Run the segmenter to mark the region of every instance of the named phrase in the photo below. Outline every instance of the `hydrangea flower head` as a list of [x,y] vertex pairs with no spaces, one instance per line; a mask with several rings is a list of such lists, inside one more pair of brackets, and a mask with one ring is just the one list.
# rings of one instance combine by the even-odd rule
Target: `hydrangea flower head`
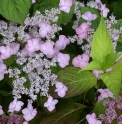
[[72,0],[60,0],[59,7],[59,9],[67,13],[71,12],[70,11],[70,7],[72,6]]
[[21,107],[25,104],[23,102],[19,101],[17,101],[16,97],[9,105],[9,111],[8,109],[9,112],[20,111]]
[[98,96],[98,101],[100,101],[105,98],[112,97],[110,98],[114,98],[114,96],[112,92],[108,89],[98,89],[98,92],[102,93]]
[[34,38],[30,40],[29,39],[26,45],[26,49],[30,52],[34,52],[39,50],[40,48],[39,40],[36,38]]
[[1,57],[0,55],[1,59],[5,59],[9,58],[13,53],[14,55],[14,50],[9,46],[1,46],[0,49]]
[[85,12],[82,16],[82,18],[90,22],[91,21],[96,19],[97,17],[97,15],[95,14],[93,14],[89,11]]
[[89,55],[87,54],[81,54],[83,55],[79,55],[72,60],[72,65],[73,63],[74,67],[80,67],[82,69],[86,67],[89,63],[88,60],[89,62]]
[[88,114],[86,117],[86,118],[88,122],[88,124],[102,124],[102,122],[101,121],[96,119],[96,117],[95,113],[91,113],[93,114]]
[[53,43],[50,41],[49,41],[45,42],[45,43],[40,45],[40,51],[42,51],[48,58],[52,58],[54,54]]
[[58,94],[58,96],[63,97],[66,95],[66,91],[69,89],[61,82],[56,82],[56,88],[55,92],[59,93]]
[[41,22],[39,25],[40,29],[39,30],[39,34],[40,34],[42,38],[46,37],[46,35],[52,31],[52,27],[48,24],[44,22]]
[[28,108],[23,109],[22,112],[24,114],[23,118],[27,121],[29,121],[33,119],[36,115],[37,114],[37,110],[35,109],[33,109],[33,107],[31,103],[29,101],[27,107]]
[[78,27],[75,29],[76,33],[77,35],[78,33],[78,37],[82,39],[87,37],[89,27],[87,23],[85,22],[83,23]]
[[0,104],[0,115],[2,115],[4,113],[2,109],[2,106]]
[[70,43],[70,40],[67,38],[65,37],[67,36],[61,35],[59,36],[59,40],[56,41],[55,46],[56,48],[60,50],[64,50],[66,46],[66,45]]
[[54,101],[52,96],[49,96],[47,102],[44,103],[44,106],[47,107],[47,108],[50,112],[54,110],[55,109],[55,105],[59,102],[58,101],[57,99],[54,99]]
[[68,54],[58,53],[57,58],[57,62],[58,62],[60,67],[62,68],[66,67],[69,63],[70,57]]

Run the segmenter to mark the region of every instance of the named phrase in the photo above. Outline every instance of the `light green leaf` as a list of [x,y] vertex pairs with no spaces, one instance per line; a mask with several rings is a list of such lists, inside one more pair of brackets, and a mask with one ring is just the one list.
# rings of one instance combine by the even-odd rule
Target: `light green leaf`
[[0,14],[7,19],[14,22],[21,24],[23,24],[24,21],[26,17],[29,12],[29,9],[32,3],[32,1],[30,0],[0,0],[0,9],[1,7],[0,12]]
[[81,109],[82,111],[85,107],[84,105],[76,103],[71,103],[73,104],[68,104],[66,105],[58,111],[53,114],[50,115],[43,119],[40,123],[41,124],[76,124],[77,121],[81,112]]
[[103,114],[106,109],[107,108],[103,105],[103,101],[105,100],[101,100],[100,102],[96,102],[94,109],[95,110],[93,110],[96,115],[99,116],[99,114]]
[[102,62],[98,60],[94,60],[91,62],[90,63],[88,66],[81,70],[81,71],[86,70],[102,70]]
[[117,59],[117,58],[121,56],[121,54],[117,54],[111,53],[107,55],[106,55],[103,61],[103,65],[102,63],[103,69],[104,71],[109,68],[113,66]]
[[104,23],[104,20],[102,16],[101,19],[101,20],[98,28],[93,37],[92,46],[91,53],[92,51],[92,56],[93,60],[96,60],[103,61],[104,57],[108,54],[110,53],[114,53],[112,42],[110,38],[110,36],[106,27]]
[[[57,75],[58,76],[57,80],[61,82],[68,87],[68,92],[67,90],[65,97],[63,98],[66,98],[78,95],[84,92],[85,92],[94,86],[95,86],[96,82],[97,82],[96,78],[91,72],[87,71],[83,71],[79,72],[81,70],[78,68],[72,67],[68,67],[58,72]],[[55,86],[53,90],[53,87],[50,92],[52,93],[50,93],[53,97],[57,97],[55,98],[60,97],[56,95],[58,94],[54,92]]]
[[116,97],[118,98],[121,86],[121,72],[118,70],[113,70],[107,73],[101,74],[99,74],[99,75],[101,79],[102,79],[105,84],[109,89],[115,96]]
[[118,61],[115,65],[114,63],[114,67],[113,65],[114,69],[121,71],[122,71],[122,60]]
[[[88,11],[89,11],[93,14],[95,14],[99,17],[96,18],[96,20],[91,21],[91,28],[95,29],[96,30],[100,22],[100,16],[101,18],[100,13],[100,11],[96,9],[89,7],[81,7],[81,14],[83,14]],[[79,25],[84,22],[86,21],[81,17],[79,21]]]

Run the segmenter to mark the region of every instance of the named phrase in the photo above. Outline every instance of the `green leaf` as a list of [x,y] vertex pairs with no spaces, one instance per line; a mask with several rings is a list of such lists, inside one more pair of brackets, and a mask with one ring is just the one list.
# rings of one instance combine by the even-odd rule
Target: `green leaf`
[[121,56],[121,54],[117,54],[111,53],[107,55],[106,55],[103,61],[103,65],[102,63],[103,69],[104,71],[109,68],[113,66],[117,59],[117,58]]
[[92,60],[94,61],[90,62],[88,66],[87,66],[83,69],[80,71],[85,70],[102,70],[102,62],[98,60]]
[[76,103],[71,103],[73,104],[68,104],[66,105],[58,111],[53,114],[50,115],[43,119],[40,123],[41,124],[76,124],[77,121],[81,112],[81,109],[82,111],[85,107],[84,105]]
[[95,110],[93,110],[96,115],[99,116],[99,114],[103,114],[106,109],[107,108],[103,105],[103,101],[105,100],[101,100],[100,102],[96,102],[94,109]]
[[4,60],[5,65],[8,66],[12,65],[15,61],[15,56],[13,55],[9,58]]
[[70,12],[68,13],[61,11],[60,15],[59,16],[58,22],[57,22],[59,25],[64,23],[68,23],[72,18],[74,13],[74,5],[70,8]]
[[117,41],[116,51],[118,52],[122,52],[122,43],[118,42]]
[[44,13],[46,9],[47,10],[51,10],[53,8],[59,8],[59,0],[40,0],[38,4],[38,7],[37,8],[41,11],[39,12]]
[[[79,72],[80,70],[79,68],[69,67],[66,68],[58,72],[57,75],[58,76],[57,80],[61,82],[68,87],[68,91],[66,92],[66,96],[63,98],[66,98],[78,95],[84,92],[85,92],[94,86],[95,86],[96,82],[97,82],[96,78],[91,72],[87,71],[83,71]],[[56,97],[60,97],[54,92],[55,87],[50,90],[52,91],[50,91],[52,96],[58,98]]]
[[115,65],[114,63],[114,67],[113,65],[114,69],[121,71],[122,71],[122,60],[118,61]]
[[[95,14],[99,17],[96,18],[96,20],[91,21],[92,25],[91,23],[91,28],[95,29],[96,30],[100,22],[100,16],[101,18],[100,13],[100,11],[96,9],[88,7],[81,7],[81,14],[83,14],[88,11],[89,11],[93,14]],[[79,25],[80,24],[84,22],[86,21],[81,17],[79,21]]]
[[112,42],[110,38],[110,36],[106,27],[104,23],[104,20],[102,16],[101,19],[101,20],[98,28],[93,37],[92,46],[91,53],[92,51],[92,56],[93,60],[96,60],[103,61],[104,57],[108,54],[110,53],[114,53]]
[[0,12],[0,14],[7,19],[14,22],[21,24],[23,24],[24,21],[26,17],[29,12],[29,9],[32,3],[32,1],[30,0],[0,0],[0,9],[1,7]]
[[105,84],[109,89],[115,96],[116,97],[118,98],[121,86],[121,72],[118,70],[113,70],[107,73],[101,74],[99,74],[99,75],[101,79],[102,79]]
[[0,90],[0,94],[2,94],[4,96],[10,96],[10,93],[9,92],[4,90]]

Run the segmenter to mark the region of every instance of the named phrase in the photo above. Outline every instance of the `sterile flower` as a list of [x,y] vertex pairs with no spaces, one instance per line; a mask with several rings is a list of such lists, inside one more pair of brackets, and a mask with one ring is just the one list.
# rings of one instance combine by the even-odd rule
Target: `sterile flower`
[[0,104],[0,115],[2,115],[4,113],[2,109],[2,106]]
[[39,40],[36,38],[34,38],[30,40],[29,39],[26,45],[26,49],[30,52],[34,52],[39,50],[40,48]]
[[9,104],[9,108],[8,112],[20,111],[21,107],[25,104],[23,102],[19,101],[18,102],[16,98]]
[[29,123],[25,121],[24,123],[23,121],[23,124],[27,124]]
[[88,114],[86,117],[86,118],[88,122],[88,124],[102,124],[102,122],[101,121],[96,119],[96,117],[95,113],[91,113],[93,114]]
[[102,70],[93,70],[92,72],[96,77],[98,80],[100,79],[99,74],[104,73]]
[[52,31],[52,27],[48,24],[44,22],[42,22],[39,24],[40,30],[39,28],[39,33],[43,39],[48,33],[50,33]]
[[88,21],[91,21],[96,19],[97,17],[97,15],[95,14],[93,14],[89,11],[85,12],[82,16],[82,18]]
[[47,108],[50,112],[54,110],[55,108],[55,106],[58,102],[57,98],[56,100],[55,98],[54,101],[52,96],[49,96],[47,102],[44,103],[44,107],[48,107]]
[[0,62],[0,79],[1,81],[4,77],[5,72],[7,68],[5,64]]
[[89,63],[88,60],[89,62],[89,55],[87,54],[81,54],[83,55],[79,55],[72,60],[72,64],[76,67],[80,67],[81,69],[86,67]]
[[14,50],[9,46],[2,46],[0,47],[1,59],[5,59],[9,58],[13,53],[14,55]]
[[98,101],[100,101],[105,98],[112,97],[110,98],[114,98],[114,96],[112,92],[108,89],[98,89],[98,92],[102,93],[98,96]]
[[31,120],[36,116],[37,112],[37,110],[35,109],[33,109],[33,107],[31,103],[29,101],[27,107],[28,108],[23,109],[22,112],[24,114],[23,117],[26,121],[30,121]]
[[58,93],[58,96],[63,97],[66,95],[66,91],[69,89],[61,82],[56,82],[55,87],[56,85],[56,90],[54,91]]
[[72,6],[72,0],[60,0],[59,7],[59,9],[67,13],[71,12],[70,11],[70,7]]
[[109,9],[105,7],[107,6],[104,4],[105,5],[101,5],[101,10],[100,8],[101,12],[101,15],[103,15],[103,17],[107,17],[108,13],[109,13]]
[[40,45],[40,51],[44,53],[48,58],[52,58],[54,54],[53,43],[50,41],[46,41],[45,43]]
[[10,46],[13,50],[14,54],[15,54],[19,51],[20,45],[19,43],[12,42],[10,45]]
[[32,0],[32,3],[35,3],[36,1],[37,0]]
[[57,62],[58,62],[60,67],[62,68],[66,67],[69,63],[70,57],[68,54],[58,53],[57,58]]
[[76,34],[78,34],[78,37],[82,39],[87,37],[89,26],[85,21],[84,23],[83,23],[78,27],[74,30],[76,30]]
[[70,43],[70,40],[67,38],[65,37],[67,36],[61,35],[59,36],[59,40],[56,41],[55,46],[57,48],[60,50],[64,50],[66,46],[66,45]]

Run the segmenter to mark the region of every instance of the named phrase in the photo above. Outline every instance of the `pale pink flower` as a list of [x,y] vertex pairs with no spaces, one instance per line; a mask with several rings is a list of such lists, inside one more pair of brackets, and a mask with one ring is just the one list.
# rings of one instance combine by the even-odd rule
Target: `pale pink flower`
[[83,23],[78,27],[75,29],[76,33],[77,35],[78,33],[78,37],[82,39],[87,37],[88,33],[89,25],[85,22]]
[[72,65],[73,63],[74,67],[80,67],[82,69],[86,67],[89,63],[89,55],[87,54],[81,54],[83,55],[79,55],[72,60]]
[[19,51],[20,45],[19,43],[12,42],[10,45],[10,46],[13,50],[14,54],[15,54]]
[[95,113],[91,113],[93,114],[88,114],[86,117],[86,118],[88,122],[88,124],[102,124],[102,122],[101,121],[96,119],[96,117]]
[[98,96],[98,101],[100,101],[105,98],[112,97],[110,98],[114,98],[114,96],[112,92],[108,89],[98,89],[98,92],[102,93]]
[[2,106],[0,104],[0,115],[2,115],[4,113],[2,109]]
[[52,96],[49,96],[47,102],[44,103],[44,107],[48,107],[47,108],[50,112],[54,110],[55,108],[55,106],[58,102],[57,98],[56,100],[55,98],[54,101]]
[[85,12],[82,16],[82,18],[90,22],[91,21],[96,19],[97,17],[97,15],[95,14],[93,14],[89,11]]
[[44,22],[41,22],[39,25],[40,29],[39,30],[39,34],[40,34],[42,38],[46,37],[46,35],[52,31],[52,27],[48,24]]
[[100,79],[99,74],[104,73],[102,70],[93,70],[92,72],[96,77],[98,80]]
[[36,116],[37,112],[37,110],[35,108],[34,110],[32,104],[28,102],[27,108],[23,109],[22,112],[24,114],[23,117],[26,121],[30,121],[31,120]]
[[36,1],[37,0],[32,0],[32,3],[35,3]]
[[66,95],[66,91],[69,89],[61,82],[56,82],[55,87],[56,85],[56,90],[54,91],[58,93],[58,96],[63,97]]
[[51,58],[55,55],[54,54],[53,43],[50,41],[46,41],[45,43],[40,45],[40,51],[44,53],[46,56],[46,57]]
[[78,20],[77,20],[73,22],[73,24],[72,28],[75,29],[78,27]]
[[23,124],[27,124],[29,123],[25,121],[24,123],[23,121]]
[[109,72],[113,70],[113,67],[111,67],[107,69],[106,72]]
[[1,59],[5,59],[9,58],[13,53],[14,55],[14,51],[9,45],[7,46],[1,46],[0,49],[1,57],[0,55]]
[[9,104],[9,108],[8,112],[20,111],[21,107],[25,104],[23,102],[19,101],[18,102],[16,98]]
[[57,62],[58,62],[60,67],[63,68],[67,66],[68,64],[69,66],[69,62],[70,58],[69,54],[58,53],[57,58]]
[[0,79],[1,81],[4,77],[5,72],[7,69],[6,65],[5,64],[0,62]]
[[99,10],[101,10],[101,14],[103,17],[107,17],[108,13],[109,13],[109,9],[105,7],[107,6],[104,4],[105,5],[101,5],[101,9]]
[[59,7],[59,9],[67,13],[71,12],[70,11],[70,7],[72,6],[72,0],[60,0]]
[[57,48],[60,50],[64,50],[66,46],[67,45],[71,42],[70,41],[68,38],[67,39],[65,35],[60,35],[58,40],[56,41],[55,46]]
[[26,49],[30,52],[34,52],[39,50],[40,48],[39,40],[36,38],[34,38],[30,40],[29,39],[26,45]]
[[34,52],[29,52],[25,46],[24,50],[23,48],[21,52],[23,56],[29,56],[34,57],[36,53]]

